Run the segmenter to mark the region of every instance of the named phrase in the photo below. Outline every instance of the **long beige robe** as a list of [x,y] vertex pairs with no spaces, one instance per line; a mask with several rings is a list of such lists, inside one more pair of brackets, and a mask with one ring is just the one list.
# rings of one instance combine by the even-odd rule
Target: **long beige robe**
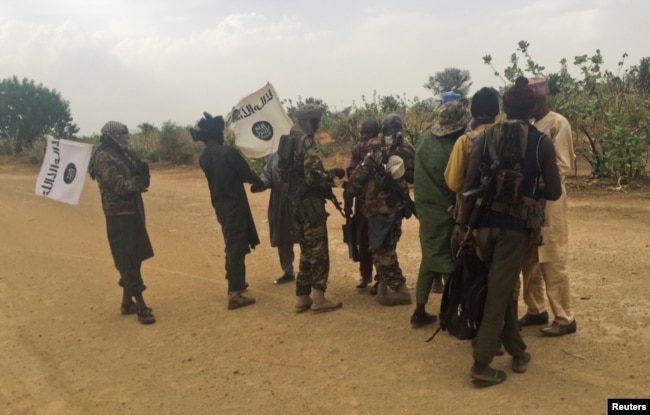
[[573,169],[576,157],[574,152],[572,131],[568,120],[558,113],[550,111],[546,116],[534,123],[535,127],[550,137],[554,144],[557,156],[557,163],[562,181],[562,196],[556,201],[547,201],[545,212],[545,225],[543,229],[544,244],[538,248],[539,263],[558,261],[566,261],[568,253],[568,231],[567,210],[568,206],[565,183],[565,178]]

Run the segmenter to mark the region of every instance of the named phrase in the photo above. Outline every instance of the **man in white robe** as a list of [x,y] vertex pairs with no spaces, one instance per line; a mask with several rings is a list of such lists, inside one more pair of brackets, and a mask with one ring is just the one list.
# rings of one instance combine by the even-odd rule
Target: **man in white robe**
[[562,181],[562,196],[556,201],[547,201],[545,209],[545,223],[543,229],[543,246],[533,246],[525,256],[522,268],[523,282],[523,297],[527,307],[527,313],[519,320],[520,326],[535,325],[547,325],[549,320],[544,298],[544,285],[550,308],[554,315],[554,319],[551,325],[540,329],[547,336],[560,336],[577,332],[577,326],[571,306],[568,270],[568,229],[567,210],[568,204],[564,177],[571,172],[575,162],[575,157],[571,127],[567,119],[561,115],[550,110],[546,102],[546,97],[550,92],[545,80],[541,78],[532,78],[531,87],[536,91],[537,103],[532,115],[535,120],[535,127],[550,137],[554,144],[557,157],[557,163]]

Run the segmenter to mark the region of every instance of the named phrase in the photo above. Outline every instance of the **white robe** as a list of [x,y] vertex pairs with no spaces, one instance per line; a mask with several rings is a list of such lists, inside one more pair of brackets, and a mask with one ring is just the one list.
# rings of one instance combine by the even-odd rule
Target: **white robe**
[[535,127],[551,138],[555,148],[557,159],[557,163],[562,182],[562,196],[556,201],[547,201],[545,211],[545,224],[543,228],[544,245],[538,248],[539,263],[567,260],[568,250],[568,231],[567,210],[568,206],[565,183],[565,178],[573,169],[576,157],[574,152],[572,131],[568,120],[558,113],[550,111],[547,115],[534,123]]

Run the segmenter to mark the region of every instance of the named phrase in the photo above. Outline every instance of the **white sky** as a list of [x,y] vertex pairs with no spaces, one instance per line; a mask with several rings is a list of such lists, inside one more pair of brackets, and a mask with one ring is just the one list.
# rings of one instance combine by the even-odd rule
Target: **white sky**
[[271,81],[281,99],[322,98],[331,108],[341,109],[373,94],[428,98],[433,94],[422,87],[429,77],[449,66],[469,70],[474,83],[472,92],[485,85],[498,87],[504,84],[481,59],[491,53],[496,68],[503,71],[521,39],[530,42],[532,58],[549,72],[559,71],[561,58],[566,57],[571,67],[575,55],[592,54],[600,48],[607,69],[614,70],[624,51],[629,54],[625,66],[634,65],[650,53],[647,43],[650,38],[650,0],[595,0],[477,1],[408,0],[400,1],[332,0],[319,3],[303,0],[252,0],[248,1],[168,0],[0,0],[0,79],[12,77],[27,78],[59,92],[70,104],[71,113],[83,136],[97,132],[107,120],[122,121],[134,132],[144,121],[160,127],[165,120],[192,126],[204,111],[225,115],[240,99]]

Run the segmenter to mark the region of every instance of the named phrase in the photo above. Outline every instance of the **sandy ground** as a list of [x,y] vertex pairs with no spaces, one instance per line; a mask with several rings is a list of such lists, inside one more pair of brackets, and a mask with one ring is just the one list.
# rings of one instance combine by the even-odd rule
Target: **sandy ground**
[[[414,329],[408,324],[413,306],[381,307],[367,291],[356,291],[357,266],[348,259],[341,232],[342,218],[329,206],[331,270],[328,296],[345,304],[341,311],[317,315],[293,313],[294,286],[271,284],[280,272],[275,250],[269,246],[266,213],[268,193],[249,195],[262,245],[246,258],[250,294],[257,299],[256,305],[235,311],[227,311],[222,236],[209,202],[206,181],[198,168],[153,170],[151,190],[144,195],[149,232],[156,256],[143,264],[147,298],[159,322],[152,326],[140,326],[135,317],[119,315],[120,290],[109,250],[97,185],[88,179],[79,206],[71,206],[33,195],[37,168],[2,163],[0,177],[0,414],[411,414],[452,413],[605,414],[609,397],[649,397],[650,295],[648,270],[650,266],[650,191],[646,188],[619,191],[585,188],[576,182],[570,189],[570,210],[572,299],[578,323],[578,334],[557,338],[543,338],[535,327],[522,331],[534,359],[526,375],[513,374],[508,357],[497,357],[492,365],[507,372],[508,380],[500,386],[480,390],[470,385],[471,346],[442,332],[431,343],[426,343],[434,328]],[[420,256],[416,218],[405,222],[398,253],[413,294]],[[432,296],[428,311],[438,310],[440,296]]]

